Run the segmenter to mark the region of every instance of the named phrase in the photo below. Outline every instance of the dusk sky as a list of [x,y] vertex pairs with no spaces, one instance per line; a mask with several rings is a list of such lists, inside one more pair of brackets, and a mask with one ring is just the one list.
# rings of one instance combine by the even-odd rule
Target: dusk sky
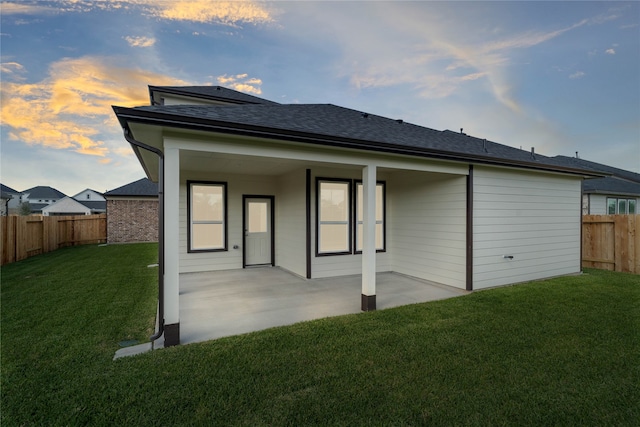
[[575,156],[640,173],[640,2],[225,2],[202,0],[69,1],[1,1],[1,111],[0,182],[19,191],[38,185],[51,186],[71,196],[87,188],[104,193],[145,176],[110,107],[149,105],[148,85],[221,85],[281,103],[330,103],[436,129],[460,131],[481,138],[546,155]]

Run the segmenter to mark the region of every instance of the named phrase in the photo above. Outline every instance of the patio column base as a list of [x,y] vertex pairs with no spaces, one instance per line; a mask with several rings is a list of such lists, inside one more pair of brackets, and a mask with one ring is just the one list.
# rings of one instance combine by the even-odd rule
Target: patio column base
[[361,310],[364,311],[375,311],[376,309],[376,295],[366,295],[362,294],[361,297]]
[[180,344],[180,326],[179,322],[174,324],[169,324],[164,326],[164,347],[176,346]]

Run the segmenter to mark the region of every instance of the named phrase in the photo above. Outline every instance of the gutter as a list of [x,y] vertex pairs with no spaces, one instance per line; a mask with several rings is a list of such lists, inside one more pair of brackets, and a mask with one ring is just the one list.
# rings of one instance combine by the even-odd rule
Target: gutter
[[123,126],[124,136],[127,141],[133,146],[142,149],[155,153],[159,157],[158,180],[158,215],[159,223],[158,236],[159,240],[158,253],[158,320],[158,331],[150,337],[151,344],[153,349],[154,341],[161,337],[164,332],[164,237],[164,155],[162,151],[155,147],[150,146],[134,139],[128,126]]

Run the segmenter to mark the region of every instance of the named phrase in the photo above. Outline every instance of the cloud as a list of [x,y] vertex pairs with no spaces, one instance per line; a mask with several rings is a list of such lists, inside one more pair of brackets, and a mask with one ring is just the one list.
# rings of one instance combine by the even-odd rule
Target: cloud
[[614,55],[616,54],[615,50],[612,48],[605,50],[605,54]]
[[[423,98],[439,99],[469,91],[465,87],[473,85],[488,93],[497,101],[515,112],[521,112],[523,108],[518,99],[510,68],[519,52],[549,42],[590,23],[589,19],[581,19],[565,26],[544,31],[536,29],[507,33],[503,31],[478,34],[482,27],[477,21],[482,21],[485,10],[479,7],[475,11],[464,8],[430,3],[398,2],[383,2],[367,8],[361,8],[351,4],[343,9],[326,12],[319,7],[313,13],[306,11],[308,15],[326,24],[323,30],[333,37],[342,50],[343,62],[340,66],[341,74],[345,75],[356,88],[378,88],[404,85],[413,86]],[[351,26],[352,14],[358,14],[360,19]],[[495,26],[484,23],[486,28],[494,29]],[[384,33],[378,30],[385,27]]]
[[69,150],[84,154],[99,156],[107,156],[112,150],[101,138],[112,129],[118,129],[111,107],[113,105],[128,106],[144,105],[149,103],[146,87],[151,82],[158,85],[175,85],[186,84],[183,81],[143,70],[114,65],[119,62],[119,58],[93,57],[83,57],[75,59],[63,59],[50,65],[48,78],[36,83],[3,83],[1,113],[4,126],[8,126],[10,139],[33,145],[40,145],[51,148]]
[[261,5],[254,2],[236,1],[198,0],[185,0],[163,1],[159,2],[155,1],[143,1],[148,12],[154,16],[165,19],[172,20],[188,21],[204,23],[215,23],[227,25],[234,25],[237,23],[250,23],[254,24],[271,22],[273,19],[269,11]]
[[570,79],[578,79],[583,77],[587,74],[581,71],[577,71],[569,76]]
[[219,24],[233,26],[243,23],[256,24],[271,23],[273,19],[271,12],[261,3],[250,1],[187,0],[118,0],[102,1],[80,0],[60,0],[55,3],[55,7],[10,2],[2,3],[2,15],[31,15],[61,13],[84,13],[95,9],[102,10],[118,10],[126,8],[139,8],[146,14],[160,19]]
[[2,2],[2,15],[10,15],[23,14],[27,15],[40,14],[51,14],[56,12],[55,8],[33,4],[28,4],[9,2]]
[[225,74],[217,77],[216,78],[219,84],[229,87],[238,91],[259,95],[263,92],[260,87],[262,84],[262,80],[257,78],[248,78],[247,72],[242,74],[229,76]]
[[123,37],[129,44],[132,47],[151,47],[155,44],[156,40],[155,38],[151,37],[147,37],[141,36],[137,37],[133,36],[125,36],[127,37]]
[[14,74],[17,72],[24,72],[24,67],[20,64],[16,62],[7,62],[3,63],[0,63],[0,72],[10,74]]

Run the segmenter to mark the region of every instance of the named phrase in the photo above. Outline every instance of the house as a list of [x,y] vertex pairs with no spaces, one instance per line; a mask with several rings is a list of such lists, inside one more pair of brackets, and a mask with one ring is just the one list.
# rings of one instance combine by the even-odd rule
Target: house
[[17,191],[3,184],[0,184],[0,216],[7,216],[9,213],[11,208],[18,207],[19,203],[14,202],[20,199],[20,193]]
[[106,192],[104,195],[107,201],[107,243],[148,242],[158,242],[158,185],[147,178],[143,178],[136,181]]
[[572,167],[579,167],[607,175],[607,176],[585,180],[583,185],[582,210],[584,215],[640,214],[640,174],[575,157],[557,156],[555,158]]
[[58,190],[48,186],[36,186],[22,192],[21,203],[29,203],[32,214],[41,214],[43,208],[54,203],[67,196]]
[[106,213],[106,199],[99,193],[90,189],[86,189],[72,197],[67,196],[49,205],[42,208],[42,214],[45,216],[55,216],[88,215]]
[[127,139],[149,179],[159,184],[160,232],[160,327],[157,335],[164,333],[164,346],[180,344],[180,274],[273,265],[308,279],[362,274],[361,306],[364,311],[376,309],[376,273],[389,271],[470,291],[581,272],[581,186],[584,177],[602,176],[590,170],[565,165],[559,160],[449,130],[441,131],[330,104],[278,104],[221,87],[150,87],[151,107],[113,107]]

